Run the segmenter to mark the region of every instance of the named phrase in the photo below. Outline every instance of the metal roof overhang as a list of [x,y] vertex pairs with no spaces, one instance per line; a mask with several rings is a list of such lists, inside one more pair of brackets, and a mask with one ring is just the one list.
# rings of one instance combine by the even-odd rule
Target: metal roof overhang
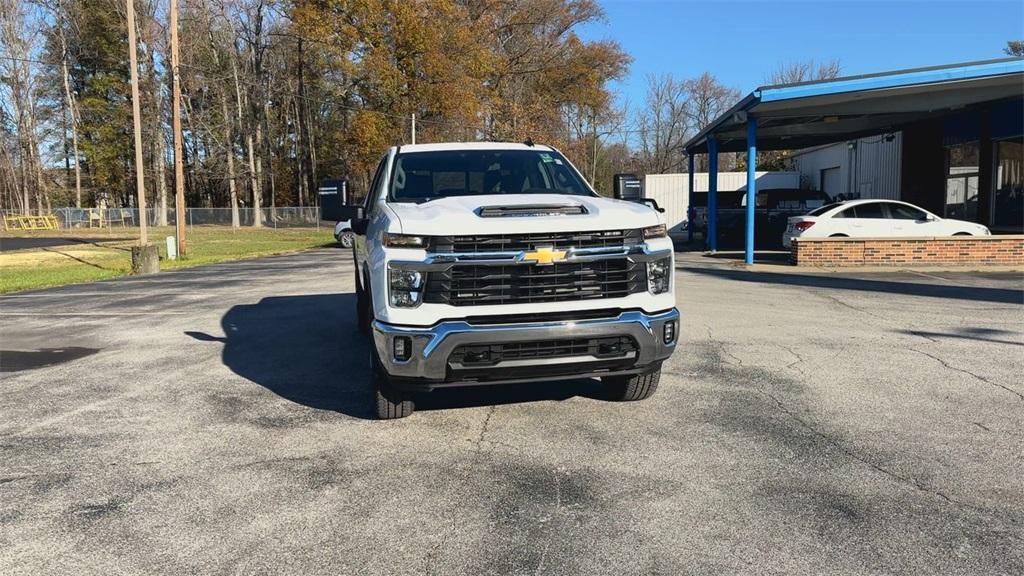
[[912,122],[985,103],[1024,97],[1024,59],[1004,59],[993,61],[845,78],[826,81],[760,88],[746,97],[684,145],[690,153],[706,153],[708,137],[717,139],[719,152],[737,152],[746,150],[746,117],[757,118],[757,146],[759,150],[797,149],[898,130]]

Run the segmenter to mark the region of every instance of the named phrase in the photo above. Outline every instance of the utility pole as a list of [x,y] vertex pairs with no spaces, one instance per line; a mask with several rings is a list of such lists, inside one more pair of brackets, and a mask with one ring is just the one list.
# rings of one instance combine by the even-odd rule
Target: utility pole
[[140,228],[140,246],[148,245],[146,214],[146,201],[144,181],[144,171],[141,128],[141,117],[139,97],[139,84],[137,64],[137,54],[135,24],[134,0],[127,0],[127,21],[129,45],[131,90],[134,132],[135,162],[136,186]]
[[177,250],[179,257],[186,255],[186,220],[184,190],[183,150],[183,140],[181,128],[180,102],[181,98],[179,64],[178,27],[178,13],[177,0],[170,0],[171,56],[172,78],[172,123],[175,171],[175,194]]
[[411,116],[411,144],[416,145],[416,116],[414,112]]

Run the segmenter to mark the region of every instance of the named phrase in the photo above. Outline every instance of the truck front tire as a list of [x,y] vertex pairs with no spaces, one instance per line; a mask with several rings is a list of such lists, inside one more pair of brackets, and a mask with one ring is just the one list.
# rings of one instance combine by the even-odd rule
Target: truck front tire
[[647,399],[655,393],[660,379],[661,372],[660,367],[655,371],[643,374],[624,376],[618,376],[602,378],[602,383],[607,399],[615,401],[635,401]]
[[375,398],[376,415],[378,419],[386,420],[404,418],[414,413],[415,405],[411,394],[397,389],[391,385],[389,376],[380,364],[375,351],[371,351],[371,377]]

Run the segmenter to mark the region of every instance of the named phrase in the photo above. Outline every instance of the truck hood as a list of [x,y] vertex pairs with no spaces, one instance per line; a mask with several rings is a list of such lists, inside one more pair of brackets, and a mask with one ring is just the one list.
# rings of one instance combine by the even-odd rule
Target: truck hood
[[638,203],[605,198],[554,194],[501,194],[447,197],[420,204],[392,202],[387,205],[396,215],[401,225],[400,233],[418,235],[485,234],[529,233],[559,231],[584,231],[641,228],[663,223],[661,215],[649,207]]

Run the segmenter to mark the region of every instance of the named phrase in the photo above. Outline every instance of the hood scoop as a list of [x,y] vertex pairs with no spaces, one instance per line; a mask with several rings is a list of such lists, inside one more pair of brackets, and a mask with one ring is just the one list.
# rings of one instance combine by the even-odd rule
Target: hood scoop
[[496,206],[486,206],[478,208],[476,212],[479,217],[485,218],[508,217],[532,217],[574,215],[584,215],[589,213],[586,207],[580,204],[561,205],[555,204],[532,204],[528,205]]

